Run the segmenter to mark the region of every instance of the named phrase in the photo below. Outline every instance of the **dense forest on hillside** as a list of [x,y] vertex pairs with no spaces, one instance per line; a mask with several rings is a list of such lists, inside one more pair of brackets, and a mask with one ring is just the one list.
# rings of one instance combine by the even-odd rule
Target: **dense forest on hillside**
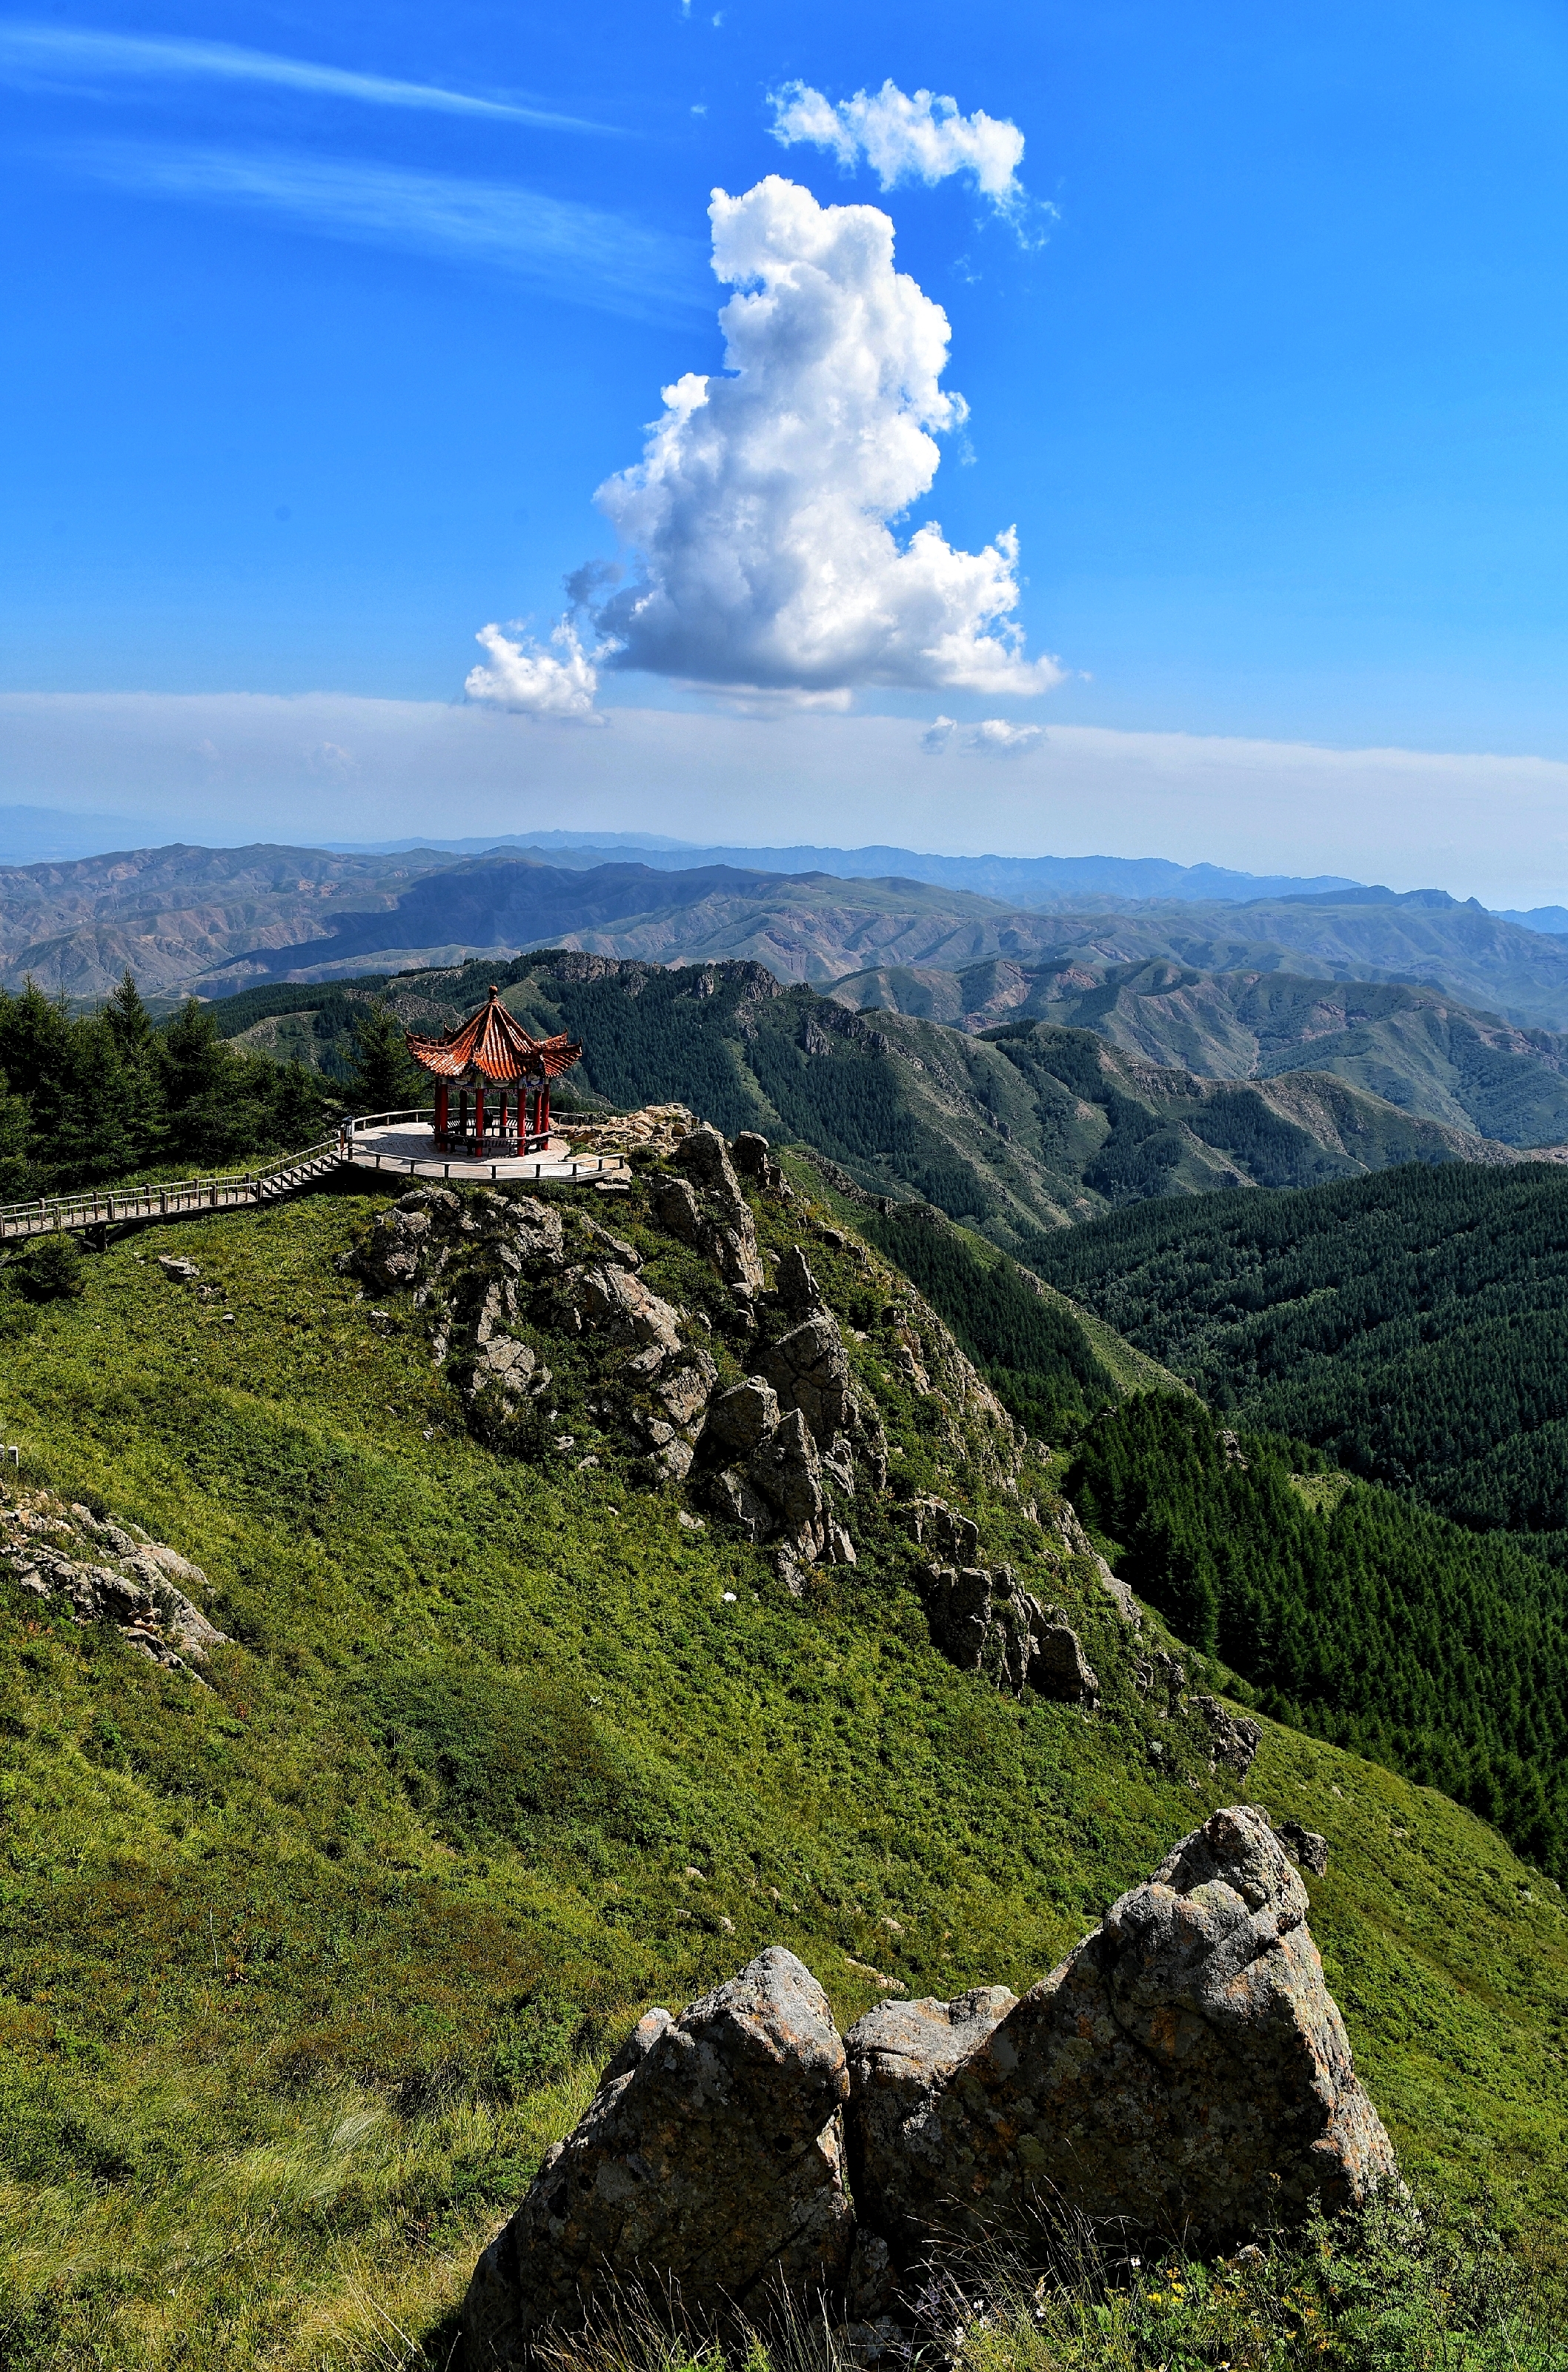
[[916,1285],[1020,1422],[1050,1441],[1078,1429],[1091,1412],[1120,1397],[1117,1381],[1074,1313],[1054,1296],[1046,1298],[1008,1258],[943,1221],[928,1205],[896,1206],[886,1212],[872,1204],[855,1213],[858,1228]]
[[1501,1173],[1458,1166],[1406,1169],[1309,1192],[1142,1206],[1039,1243],[1032,1257],[1046,1277],[1246,1423],[1305,1440],[1353,1472],[1413,1494],[1471,1529],[1529,1534],[1535,1552],[1562,1559],[1568,1532],[1568,1169],[1535,1163]]
[[333,1076],[343,1073],[355,1016],[380,998],[409,1026],[438,1031],[474,1007],[493,979],[519,1019],[538,1032],[566,1029],[585,1045],[578,1091],[618,1107],[681,1099],[729,1132],[748,1126],[824,1153],[870,1192],[923,1198],[1026,1260],[1034,1238],[1145,1195],[1185,1197],[1260,1185],[1274,1189],[1360,1174],[1399,1161],[1512,1157],[1470,1134],[1409,1116],[1340,1080],[1304,1075],[1263,1091],[1248,1081],[1206,1080],[1128,1061],[1089,1032],[1034,1023],[978,1037],[903,1015],[860,1016],[803,986],[787,989],[761,963],[726,962],[668,968],[566,950],[340,984],[251,991],[212,1007],[218,1029],[248,1048],[304,1059]]
[[1117,1570],[1190,1641],[1222,1657],[1254,1686],[1260,1704],[1277,1718],[1370,1757],[1469,1806],[1500,1827],[1519,1850],[1561,1878],[1568,1876],[1568,1583],[1504,1538],[1485,1541],[1387,1492],[1328,1472],[1298,1475],[1303,1448],[1250,1433],[1226,1440],[1199,1401],[1144,1394],[1099,1415],[1074,1446],[1066,1487],[1084,1519],[1122,1548]]
[[14,1200],[110,1181],[163,1164],[206,1168],[308,1143],[321,1133],[329,1108],[319,1076],[298,1063],[278,1063],[237,1050],[222,1039],[208,1009],[190,1001],[171,1019],[155,1027],[129,975],[101,1013],[76,1017],[30,985],[16,995],[0,989],[0,1200]]

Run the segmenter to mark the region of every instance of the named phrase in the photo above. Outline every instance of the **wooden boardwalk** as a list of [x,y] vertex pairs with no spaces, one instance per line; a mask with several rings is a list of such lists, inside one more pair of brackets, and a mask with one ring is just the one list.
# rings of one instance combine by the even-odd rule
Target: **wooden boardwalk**
[[342,1169],[351,1159],[346,1134],[327,1139],[247,1173],[199,1177],[169,1184],[112,1187],[0,1207],[0,1243],[8,1243],[48,1234],[193,1215],[206,1212],[263,1205]]

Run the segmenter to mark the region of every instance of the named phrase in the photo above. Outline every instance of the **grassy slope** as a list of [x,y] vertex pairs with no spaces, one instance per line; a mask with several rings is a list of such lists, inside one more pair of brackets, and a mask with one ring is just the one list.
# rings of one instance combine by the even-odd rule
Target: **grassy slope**
[[[210,1694],[57,1619],[6,1584],[1,1747],[6,1823],[0,2076],[9,2363],[126,2365],[389,2362],[389,2329],[430,2332],[458,2299],[474,2252],[582,2096],[582,2076],[550,2076],[570,2035],[588,2052],[650,1998],[678,2003],[773,1938],[803,1953],[847,2021],[876,1995],[851,1957],[945,1995],[982,1980],[1027,1983],[1236,1782],[1155,1778],[1111,1618],[1055,1575],[1108,1684],[1105,1716],[1005,1702],[935,1657],[914,1600],[875,1554],[796,1606],[755,1552],[681,1529],[672,1496],[635,1494],[610,1453],[595,1476],[505,1463],[469,1438],[415,1332],[372,1320],[331,1264],[366,1202],[328,1196],[160,1233],[157,1249],[190,1250],[228,1297],[203,1305],[124,1245],[91,1265],[87,1294],[6,1345],[8,1430],[27,1444],[28,1477],[101,1498],[199,1560],[221,1588],[215,1614],[238,1643],[215,1657]],[[1492,2182],[1514,2214],[1552,2223],[1568,2128],[1568,1948],[1560,1897],[1526,1902],[1527,1875],[1489,1831],[1446,1802],[1318,1743],[1271,1728],[1246,1793],[1326,1831],[1335,1849],[1313,1918],[1363,2070],[1412,2169],[1464,2193]],[[1031,1567],[1030,1528],[980,1494],[985,1548]],[[913,1480],[930,1471],[917,1408],[877,1377]]]

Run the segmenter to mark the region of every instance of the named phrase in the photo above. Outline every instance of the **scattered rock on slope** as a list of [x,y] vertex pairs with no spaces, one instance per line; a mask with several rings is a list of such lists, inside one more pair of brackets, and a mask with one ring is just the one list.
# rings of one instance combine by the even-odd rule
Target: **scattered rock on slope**
[[173,1550],[138,1530],[37,1491],[0,1505],[0,1559],[26,1591],[38,1598],[65,1599],[77,1624],[110,1622],[132,1647],[168,1669],[190,1671],[189,1658],[199,1660],[227,1639],[201,1611],[187,1591],[211,1589],[204,1573]]
[[825,1997],[810,1972],[789,1952],[774,1946],[676,2019],[652,2009],[609,2067],[576,2131],[550,2149],[517,2214],[478,2263],[463,2313],[469,2372],[522,2364],[537,2333],[577,2324],[623,2282],[678,2287],[682,2307],[699,2317],[758,2311],[770,2291],[807,2298],[840,2287],[849,2258],[854,2219],[844,2184],[841,2109],[848,2092],[844,2051]]
[[1352,2067],[1348,2041],[1306,1922],[1307,1893],[1260,1810],[1221,1810],[1176,1847],[1149,1880],[1113,1904],[1101,1926],[1024,1998],[885,2004],[863,2018],[846,2040],[852,2073],[851,2169],[857,2210],[910,2264],[936,2231],[1028,2235],[1032,2210],[1052,2198],[1096,2219],[1118,2219],[1209,2248],[1272,2224],[1298,2222],[1315,2198],[1333,2213],[1397,2176],[1391,2145]]

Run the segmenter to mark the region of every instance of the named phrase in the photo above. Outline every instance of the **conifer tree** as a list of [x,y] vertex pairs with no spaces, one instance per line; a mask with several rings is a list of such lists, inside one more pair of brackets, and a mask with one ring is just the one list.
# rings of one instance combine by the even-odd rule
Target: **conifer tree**
[[354,1058],[349,1082],[349,1094],[357,1110],[366,1113],[399,1110],[419,1104],[424,1078],[408,1053],[403,1029],[394,1012],[377,1000],[355,1021],[354,1032]]

